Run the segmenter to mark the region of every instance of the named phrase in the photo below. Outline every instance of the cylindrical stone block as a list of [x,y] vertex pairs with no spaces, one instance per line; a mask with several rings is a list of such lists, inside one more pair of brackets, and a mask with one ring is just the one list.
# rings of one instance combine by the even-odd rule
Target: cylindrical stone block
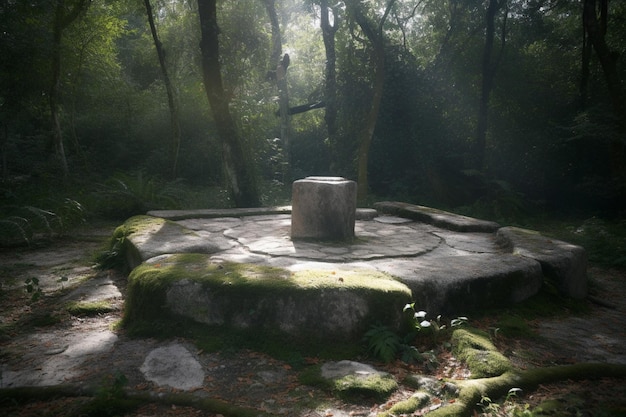
[[357,191],[357,183],[341,177],[308,177],[304,179],[295,181],[292,186],[292,204],[291,235],[292,239],[317,239],[340,240],[350,239],[354,237]]

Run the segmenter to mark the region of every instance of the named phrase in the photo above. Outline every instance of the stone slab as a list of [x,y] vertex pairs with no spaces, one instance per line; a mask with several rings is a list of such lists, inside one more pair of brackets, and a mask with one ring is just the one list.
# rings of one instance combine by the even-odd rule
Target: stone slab
[[503,227],[497,231],[497,239],[510,249],[513,254],[537,260],[542,266],[544,274],[555,283],[560,292],[573,298],[583,298],[587,296],[587,253],[582,247],[547,237],[535,231],[513,227]]
[[206,209],[184,210],[157,210],[149,211],[146,215],[172,220],[197,219],[214,218],[237,217],[276,214],[291,214],[291,206],[274,206],[272,207],[246,208],[228,209]]
[[431,224],[445,229],[463,232],[495,232],[500,226],[494,222],[481,220],[448,212],[441,210],[428,207],[393,201],[375,203],[374,207],[380,212],[407,218]]
[[148,354],[140,368],[140,370],[146,379],[160,386],[164,386],[182,390],[190,390],[202,387],[204,382],[205,374],[202,366],[196,358],[183,346],[177,343],[173,343],[166,346],[160,347],[153,350]]
[[373,267],[396,277],[411,289],[417,309],[426,311],[433,315],[441,314],[450,315],[497,307],[506,307],[529,298],[540,290],[543,280],[541,264],[533,259],[502,253],[476,253],[471,255],[453,256],[425,256],[419,259],[390,259],[373,261]]
[[[171,222],[166,226],[141,228],[137,236],[131,234],[127,239],[144,262],[159,262],[170,254],[195,252],[204,254],[213,262],[231,262],[279,267],[294,273],[310,270],[328,271],[328,276],[340,278],[341,274],[370,270],[390,275],[409,289],[418,307],[432,314],[463,315],[486,308],[507,306],[530,297],[538,292],[545,278],[555,279],[563,293],[576,297],[586,295],[586,257],[583,248],[546,238],[537,233],[510,228],[487,232],[496,224],[436,211],[437,221],[425,222],[410,219],[397,213],[367,220],[355,220],[355,238],[347,242],[322,242],[293,240],[290,236],[290,214],[261,214],[252,216],[244,209],[245,216],[230,211],[229,217],[187,219]],[[276,328],[293,334],[317,321],[325,322],[319,332],[335,335],[362,326],[361,302],[343,290],[334,289],[326,292],[325,300],[312,299],[307,309],[314,312],[303,314],[301,306],[285,297],[253,301],[254,309],[281,320],[272,322]],[[170,295],[169,309],[174,312],[208,324],[219,324],[219,301],[199,292],[194,283],[185,282],[184,277]],[[245,315],[252,310],[242,306],[242,312],[229,317],[229,322],[245,327],[261,324]],[[333,317],[351,317],[348,327],[335,326]],[[353,312],[346,311],[343,304],[352,304]],[[392,311],[380,311],[390,317]]]
[[[126,238],[131,245],[133,250],[129,251],[126,258],[131,268],[138,266],[142,262],[161,254],[176,253],[214,253],[232,248],[234,244],[231,240],[224,238],[221,233],[215,233],[208,230],[191,230],[180,224],[168,220],[162,221],[148,221],[146,227],[141,227]],[[222,230],[219,226],[215,226],[217,230]],[[160,219],[152,217],[152,219]]]

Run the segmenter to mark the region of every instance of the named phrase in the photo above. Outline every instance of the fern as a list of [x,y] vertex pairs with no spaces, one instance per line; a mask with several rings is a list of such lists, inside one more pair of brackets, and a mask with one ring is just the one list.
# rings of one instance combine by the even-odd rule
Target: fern
[[388,327],[383,325],[375,325],[367,332],[366,332],[364,337],[368,344],[368,350],[371,351],[374,356],[388,363],[395,359],[397,355],[401,345],[399,336]]
[[24,243],[29,244],[33,236],[33,232],[28,220],[26,218],[17,216],[11,216],[6,218],[0,218],[0,246],[6,246],[16,244],[22,244]]

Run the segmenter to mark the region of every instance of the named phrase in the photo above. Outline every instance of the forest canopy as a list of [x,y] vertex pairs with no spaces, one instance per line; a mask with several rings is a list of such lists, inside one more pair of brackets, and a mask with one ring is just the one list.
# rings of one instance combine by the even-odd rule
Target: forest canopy
[[295,179],[310,175],[337,175],[357,180],[361,202],[367,203],[373,196],[442,207],[479,206],[495,211],[579,209],[619,216],[626,202],[626,109],[625,98],[626,0],[256,0],[236,1],[214,0],[3,0],[0,4],[0,150],[3,195],[10,196],[25,182],[49,179],[100,184],[121,172],[201,187],[216,186],[227,190],[229,205],[248,206],[268,203],[267,186],[288,186]]

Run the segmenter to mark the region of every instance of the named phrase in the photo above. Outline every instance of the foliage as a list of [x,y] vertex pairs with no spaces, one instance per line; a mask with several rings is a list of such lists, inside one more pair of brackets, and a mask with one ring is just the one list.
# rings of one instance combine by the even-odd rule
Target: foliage
[[111,417],[120,415],[124,415],[136,409],[143,401],[137,398],[129,398],[125,392],[125,388],[128,383],[128,378],[122,373],[118,371],[115,375],[109,375],[98,389],[94,398],[83,406],[78,414],[81,415],[87,415],[95,417]]
[[133,175],[121,173],[115,175],[99,185],[94,194],[99,213],[106,218],[119,219],[124,219],[134,215],[143,214],[150,210],[157,209],[177,209],[181,207],[180,181],[164,182],[155,177],[147,175],[140,171]]
[[502,404],[492,401],[492,399],[486,396],[483,396],[478,404],[482,411],[481,416],[486,417],[497,417],[501,416],[512,417],[532,417],[536,415],[530,408],[529,404],[520,405],[515,400],[517,396],[522,390],[519,388],[511,388],[508,392],[505,399]]
[[0,246],[11,246],[23,244],[30,244],[36,238],[38,234],[43,234],[49,237],[56,235],[65,235],[79,225],[84,224],[86,215],[85,210],[80,203],[75,200],[69,199],[65,199],[63,203],[58,208],[58,212],[46,210],[31,206],[8,206],[0,207]]
[[39,285],[39,279],[36,277],[32,277],[26,279],[24,283],[24,288],[26,292],[30,295],[32,301],[36,301],[43,295],[43,291]]
[[[378,324],[371,327],[364,335],[364,340],[368,346],[368,350],[374,357],[378,358],[387,363],[399,358],[406,363],[429,361],[435,360],[431,352],[420,352],[414,344],[416,337],[422,336],[431,338],[432,344],[436,345],[440,343],[442,334],[449,326],[442,323],[442,319],[440,315],[435,319],[431,320],[426,320],[427,313],[424,311],[415,311],[415,303],[411,303],[404,306],[403,313],[408,311],[411,313],[408,319],[408,330],[401,335],[387,326]],[[450,321],[450,328],[459,327],[469,320],[465,317],[458,317]]]
[[580,245],[586,249],[590,261],[596,264],[614,267],[622,268],[626,267],[626,222],[622,220],[606,220],[596,217],[591,217],[575,225],[568,224],[564,225],[560,222],[555,225],[547,225],[549,233],[569,242]]

